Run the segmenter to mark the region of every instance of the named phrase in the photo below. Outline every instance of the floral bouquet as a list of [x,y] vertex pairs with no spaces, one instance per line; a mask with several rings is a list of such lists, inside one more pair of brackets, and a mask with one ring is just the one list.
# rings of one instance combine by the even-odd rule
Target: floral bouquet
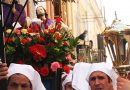
[[34,24],[30,26],[32,27],[25,29],[17,29],[13,31],[10,29],[6,30],[5,39],[5,47],[7,63],[11,63],[28,64],[32,65],[43,77],[47,77],[52,75],[52,73],[57,71],[57,68],[60,68],[67,73],[69,73],[69,68],[67,65],[69,64],[70,60],[75,59],[75,55],[73,53],[75,47],[76,49],[76,47],[78,43],[78,38],[73,37],[73,36],[70,31],[62,27],[60,18],[56,18],[55,22],[48,26],[46,26],[44,30],[41,30],[41,29],[38,24]]

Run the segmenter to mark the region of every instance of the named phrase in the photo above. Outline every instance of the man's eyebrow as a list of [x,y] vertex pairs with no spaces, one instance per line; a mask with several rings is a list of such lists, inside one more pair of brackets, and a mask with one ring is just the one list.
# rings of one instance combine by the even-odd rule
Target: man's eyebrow
[[96,79],[96,78],[97,77],[93,76],[89,78],[89,80]]
[[90,78],[98,78],[103,77],[105,76],[90,76]]
[[15,82],[12,82],[8,85],[19,85]]

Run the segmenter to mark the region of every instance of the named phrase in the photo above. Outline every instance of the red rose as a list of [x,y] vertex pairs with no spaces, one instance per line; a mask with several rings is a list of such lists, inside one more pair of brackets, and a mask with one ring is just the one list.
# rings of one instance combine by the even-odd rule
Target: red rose
[[53,72],[57,71],[57,68],[61,68],[60,65],[60,63],[58,62],[55,62],[51,63],[51,67],[52,71],[55,71]]
[[29,51],[32,55],[33,57],[36,61],[40,61],[41,58],[46,58],[47,54],[45,49],[43,45],[37,44],[29,47]]
[[18,35],[22,34],[21,33],[21,30],[17,29],[16,29],[15,33]]
[[30,28],[28,28],[28,33],[32,33],[34,31]]
[[38,25],[36,24],[33,25],[33,30],[36,31],[40,30],[39,29]]
[[56,17],[56,23],[58,23],[62,20],[61,19],[60,17]]
[[67,65],[63,67],[63,69],[68,75],[70,73],[70,69]]
[[25,45],[26,44],[30,41],[27,39],[23,39],[22,38],[21,43]]
[[40,42],[44,42],[46,40],[44,38],[40,37],[39,37],[37,41]]
[[13,39],[11,38],[4,38],[4,41],[7,43],[12,43],[13,41]]
[[46,75],[47,77],[49,73],[49,69],[46,67],[42,67],[40,70],[40,74],[45,77]]

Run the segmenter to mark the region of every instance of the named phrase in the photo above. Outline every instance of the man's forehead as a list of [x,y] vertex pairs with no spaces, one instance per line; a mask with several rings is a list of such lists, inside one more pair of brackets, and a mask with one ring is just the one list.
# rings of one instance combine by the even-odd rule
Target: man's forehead
[[14,75],[10,76],[11,81],[12,79],[15,80],[20,79],[28,81],[31,81],[28,79],[29,78],[24,75],[19,73],[15,73],[17,74],[12,74]]
[[101,71],[95,71],[91,73],[90,77],[93,76],[107,76],[107,74]]
[[21,85],[30,85],[30,80],[23,75],[14,75],[10,78],[9,82],[10,84]]

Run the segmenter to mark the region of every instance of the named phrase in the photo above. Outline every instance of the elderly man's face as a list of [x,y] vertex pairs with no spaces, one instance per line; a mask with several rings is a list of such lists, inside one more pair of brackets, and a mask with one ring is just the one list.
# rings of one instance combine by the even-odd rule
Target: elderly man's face
[[15,74],[11,76],[8,82],[8,86],[7,90],[32,90],[32,87],[30,82],[28,78],[25,76],[21,74]]
[[91,88],[91,90],[113,90],[113,87],[111,81],[106,74],[100,71],[96,71],[92,73],[89,78],[89,84]]

